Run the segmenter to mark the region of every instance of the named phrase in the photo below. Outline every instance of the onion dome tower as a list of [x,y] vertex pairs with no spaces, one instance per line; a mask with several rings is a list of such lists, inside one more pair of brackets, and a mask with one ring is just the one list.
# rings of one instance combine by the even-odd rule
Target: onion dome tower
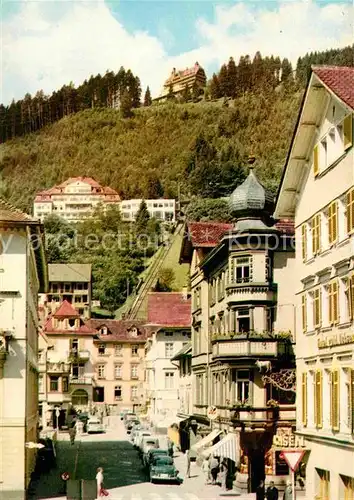
[[274,200],[272,194],[266,190],[257,178],[253,169],[254,157],[250,157],[249,161],[250,167],[248,176],[243,183],[236,188],[229,198],[229,205],[231,213],[235,221],[235,229],[239,231],[246,231],[269,230],[272,224],[271,217],[274,210]]

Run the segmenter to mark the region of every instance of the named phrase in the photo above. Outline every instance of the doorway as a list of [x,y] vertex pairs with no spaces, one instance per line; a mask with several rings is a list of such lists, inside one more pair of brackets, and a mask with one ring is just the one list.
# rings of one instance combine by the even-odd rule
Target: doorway
[[257,450],[252,452],[252,453],[249,459],[249,492],[253,493],[256,492],[256,488],[259,486],[260,482],[265,480],[265,458],[264,453]]

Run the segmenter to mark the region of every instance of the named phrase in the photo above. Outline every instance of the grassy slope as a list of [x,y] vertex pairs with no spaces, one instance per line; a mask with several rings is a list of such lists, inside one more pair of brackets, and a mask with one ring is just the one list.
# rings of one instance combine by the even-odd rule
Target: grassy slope
[[256,155],[259,174],[268,185],[276,185],[286,155],[298,110],[300,94],[288,94],[281,91],[268,96],[247,95],[231,104],[229,108],[222,108],[219,102],[178,105],[165,105],[141,109],[135,112],[134,118],[122,120],[118,111],[109,109],[88,110],[65,118],[40,132],[8,142],[0,146],[0,174],[6,187],[6,195],[12,203],[25,210],[31,210],[33,198],[36,192],[62,181],[71,176],[85,175],[92,176],[102,183],[117,189],[124,198],[143,196],[147,172],[155,171],[162,182],[166,196],[177,195],[177,179],[181,180],[182,194],[188,192],[188,182],[184,172],[196,137],[203,132],[208,136],[220,153],[232,148],[247,156],[251,152]]

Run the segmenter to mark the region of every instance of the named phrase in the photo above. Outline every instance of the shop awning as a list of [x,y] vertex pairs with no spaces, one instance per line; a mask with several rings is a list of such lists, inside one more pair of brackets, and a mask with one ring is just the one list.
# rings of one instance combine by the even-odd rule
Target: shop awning
[[206,446],[212,442],[216,437],[220,435],[223,431],[218,429],[214,429],[211,433],[206,436],[192,446],[191,449],[195,451],[199,451]]
[[238,465],[240,454],[239,435],[234,433],[229,433],[223,438],[219,442],[203,451],[203,455],[211,455],[224,458],[228,458],[232,460]]

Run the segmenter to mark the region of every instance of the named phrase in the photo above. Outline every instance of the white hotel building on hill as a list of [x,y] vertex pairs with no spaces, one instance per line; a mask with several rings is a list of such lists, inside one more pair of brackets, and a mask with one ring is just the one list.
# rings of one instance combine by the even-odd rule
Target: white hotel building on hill
[[354,161],[353,138],[354,82],[354,68],[326,67],[313,67],[279,190],[275,214],[277,218],[290,217],[295,218],[296,242],[296,263],[293,282],[294,298],[298,311],[296,352],[297,360],[297,433],[304,437],[309,453],[306,474],[306,493],[309,500],[354,500]]
[[[127,222],[134,221],[142,200],[138,199],[121,201],[119,194],[113,189],[109,187],[104,187],[90,177],[77,177],[75,178],[70,178],[64,182],[49,189],[39,192],[35,197],[33,209],[34,217],[43,221],[45,217],[53,213],[57,214],[68,222],[75,223],[90,215],[99,203],[105,206],[112,204],[118,204],[122,214],[122,219]],[[146,200],[147,207],[151,217],[154,217],[160,221],[171,222],[175,221],[175,199],[157,199],[155,200]]]

